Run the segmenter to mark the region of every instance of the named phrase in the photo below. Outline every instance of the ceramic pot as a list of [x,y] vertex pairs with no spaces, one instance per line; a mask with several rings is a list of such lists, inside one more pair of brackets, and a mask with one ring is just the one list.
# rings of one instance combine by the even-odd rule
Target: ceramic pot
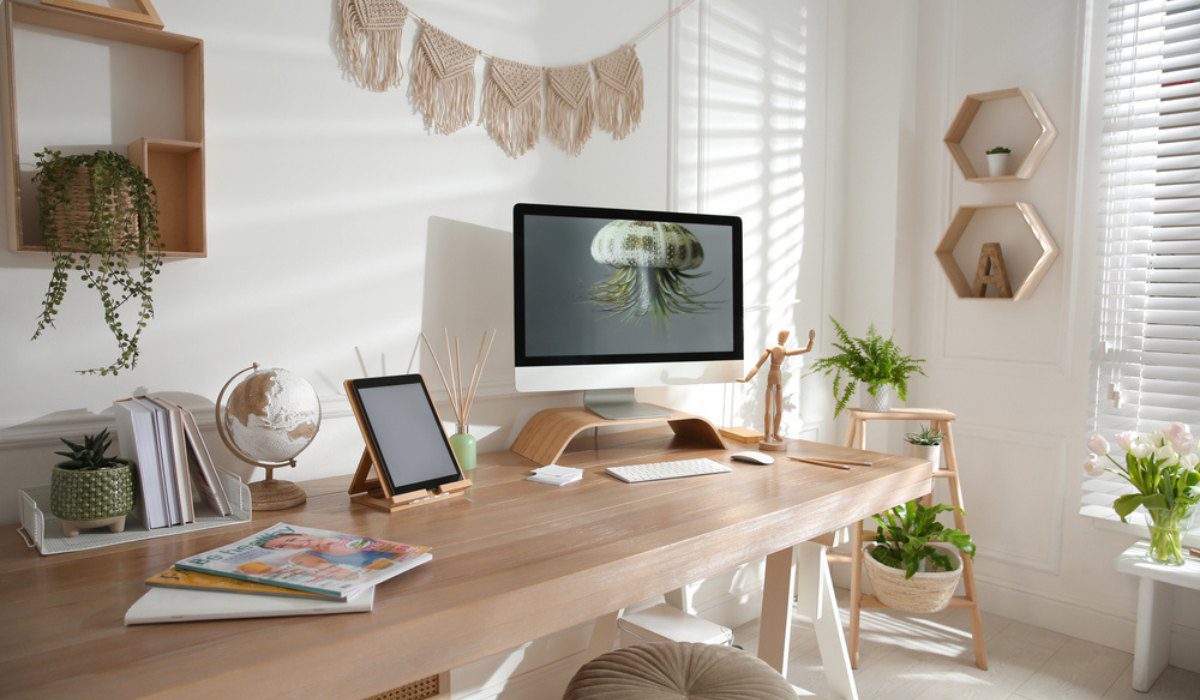
[[873,396],[864,384],[860,389],[860,409],[864,411],[873,412],[886,412],[890,410],[892,394],[892,387],[888,385],[882,386],[878,388],[876,393]]
[[1008,162],[1010,154],[1006,153],[986,154],[988,169],[988,173],[990,177],[1000,177],[1008,174]]
[[916,613],[931,613],[941,611],[947,607],[962,576],[962,560],[956,547],[931,544],[946,553],[955,565],[952,571],[919,571],[910,579],[906,579],[904,570],[890,567],[875,560],[870,552],[877,544],[871,543],[864,546],[863,556],[865,560],[867,574],[875,595],[884,605],[899,610]]
[[128,465],[96,470],[70,470],[53,467],[51,482],[51,512],[62,522],[64,531],[68,536],[74,536],[82,528],[101,527],[106,526],[116,533],[123,530],[125,517],[132,509],[134,504],[132,474]]
[[910,456],[929,461],[934,472],[940,471],[941,465],[941,445],[920,445],[908,443],[908,451]]

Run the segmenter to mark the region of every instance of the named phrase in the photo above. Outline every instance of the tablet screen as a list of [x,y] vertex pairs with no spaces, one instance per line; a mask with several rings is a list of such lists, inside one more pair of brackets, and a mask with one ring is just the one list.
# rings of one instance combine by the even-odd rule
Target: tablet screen
[[356,390],[362,410],[376,444],[376,449],[395,493],[438,485],[427,483],[436,480],[442,482],[458,480],[459,472],[439,421],[422,384],[418,381],[372,386],[357,385]]

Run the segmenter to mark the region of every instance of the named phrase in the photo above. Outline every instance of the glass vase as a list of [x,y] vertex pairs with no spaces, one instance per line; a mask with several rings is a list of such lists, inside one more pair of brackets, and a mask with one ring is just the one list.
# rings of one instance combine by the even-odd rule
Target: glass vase
[[1183,535],[1190,529],[1195,513],[1194,507],[1177,506],[1173,508],[1156,508],[1148,509],[1150,520],[1148,524],[1150,535],[1150,542],[1147,557],[1151,562],[1164,565],[1180,566],[1185,563],[1182,541]]
[[448,439],[461,468],[466,472],[474,470],[476,466],[477,446],[477,439],[470,434],[468,426],[458,425],[456,433]]

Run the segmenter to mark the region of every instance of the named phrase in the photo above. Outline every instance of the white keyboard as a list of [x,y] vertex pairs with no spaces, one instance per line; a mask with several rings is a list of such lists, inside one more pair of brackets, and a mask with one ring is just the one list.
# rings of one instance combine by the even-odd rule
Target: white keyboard
[[605,468],[607,473],[627,483],[633,483],[721,473],[733,472],[731,468],[709,459],[700,458],[683,460],[614,467]]

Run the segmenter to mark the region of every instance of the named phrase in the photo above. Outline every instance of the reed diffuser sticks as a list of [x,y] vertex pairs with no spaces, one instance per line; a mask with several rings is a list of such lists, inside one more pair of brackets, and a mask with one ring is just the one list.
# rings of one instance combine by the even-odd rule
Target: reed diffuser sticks
[[443,330],[446,348],[448,375],[425,334],[421,332],[421,338],[431,356],[448,395],[455,417],[457,427],[460,432],[469,432],[470,414],[477,394],[478,386],[483,377],[483,371],[491,351],[498,330],[494,328],[483,333],[469,380],[464,380],[462,368],[461,343],[457,335],[452,340],[447,328]]

